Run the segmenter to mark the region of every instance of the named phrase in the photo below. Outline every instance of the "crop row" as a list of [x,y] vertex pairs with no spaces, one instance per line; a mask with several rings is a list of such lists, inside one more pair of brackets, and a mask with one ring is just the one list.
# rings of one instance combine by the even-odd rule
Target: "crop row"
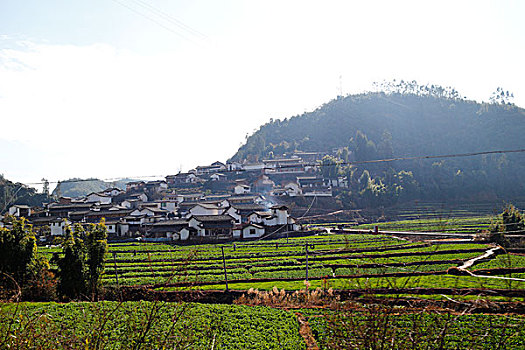
[[3,348],[74,349],[94,348],[121,349],[143,348],[148,349],[175,348],[240,350],[245,349],[306,349],[305,343],[299,332],[299,326],[295,313],[266,307],[250,307],[238,305],[222,305],[182,304],[155,302],[101,302],[97,303],[64,303],[8,304],[0,307],[0,334],[2,334]]
[[453,315],[444,313],[402,313],[396,312],[396,318],[377,312],[342,312],[334,313],[318,310],[303,310],[302,312],[308,315],[307,319],[318,344],[322,348],[368,348],[367,344],[373,344],[374,339],[380,339],[388,343],[389,347],[401,349],[415,348],[426,349],[435,348],[435,344],[441,344],[442,348],[451,349],[493,349],[497,348],[514,349],[520,349],[525,348],[525,318],[492,315],[474,314]]

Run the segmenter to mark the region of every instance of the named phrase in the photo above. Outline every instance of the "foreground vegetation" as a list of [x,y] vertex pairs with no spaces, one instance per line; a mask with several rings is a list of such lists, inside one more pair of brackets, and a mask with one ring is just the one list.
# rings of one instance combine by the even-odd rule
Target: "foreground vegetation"
[[[183,349],[415,349],[525,349],[525,292],[525,259],[520,250],[508,251],[489,242],[442,240],[427,242],[415,242],[382,234],[320,234],[304,237],[204,245],[184,246],[150,243],[130,243],[106,244],[103,223],[83,230],[79,227],[70,229],[61,247],[37,247],[30,228],[18,220],[12,229],[2,229],[2,248],[7,252],[15,246],[25,259],[2,259],[2,297],[6,302],[0,303],[0,348],[63,349],[153,349],[164,348]],[[509,209],[499,220],[491,220],[486,235],[500,239],[523,228],[521,214]],[[462,222],[449,221],[450,230],[463,231],[465,226],[486,225],[486,219],[473,218]],[[61,304],[50,302],[32,303],[19,300],[100,300],[105,298],[119,301],[73,302]],[[410,222],[384,223],[385,228],[406,227]],[[495,253],[464,267],[470,260],[484,255],[488,250]],[[219,301],[226,304],[199,304],[188,300]],[[416,226],[433,225],[436,219],[424,219]]]
[[164,348],[187,349],[305,349],[304,341],[299,333],[299,324],[293,313],[267,307],[253,307],[234,305],[179,304],[159,302],[124,302],[72,303],[64,304],[42,303],[0,304],[0,340],[5,348],[62,349],[70,348],[101,349],[157,349]]
[[[0,304],[0,341],[4,348],[61,349],[157,349],[161,348],[188,349],[305,349],[310,335],[321,349],[464,349],[516,349],[525,347],[525,317],[517,315],[489,315],[460,313],[443,310],[410,310],[377,305],[367,306],[354,303],[331,303],[321,308],[306,308],[305,300],[294,310],[280,309],[278,304],[271,307],[256,305],[210,305],[185,303],[143,302],[127,302],[69,303],[65,304],[47,303]],[[310,324],[308,328],[303,327],[305,321]],[[271,304],[270,298],[265,298]]]

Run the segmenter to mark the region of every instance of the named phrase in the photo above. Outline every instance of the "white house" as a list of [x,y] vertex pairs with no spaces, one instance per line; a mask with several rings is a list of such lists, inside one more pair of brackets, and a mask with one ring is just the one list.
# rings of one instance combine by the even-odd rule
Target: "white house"
[[11,215],[18,217],[27,217],[31,215],[31,209],[29,206],[25,205],[14,205],[10,207],[8,211],[8,214]]
[[243,166],[241,163],[237,162],[227,162],[226,165],[228,171],[241,171],[243,170]]
[[210,178],[213,181],[225,181],[227,180],[227,176],[221,173],[215,173],[211,175]]
[[197,236],[204,237],[212,237],[225,238],[232,237],[233,229],[235,220],[229,215],[213,215],[209,216],[192,216],[189,220],[188,226],[196,230],[197,232]]
[[59,218],[52,220],[50,223],[50,230],[51,236],[63,236],[65,233],[65,229],[68,224],[68,223],[67,219],[64,219]]
[[233,231],[233,237],[236,238],[241,238],[245,239],[254,238],[259,238],[263,236],[265,232],[265,228],[262,226],[257,224],[249,223],[248,224],[240,225],[236,226]]
[[109,188],[101,192],[101,193],[111,197],[114,197],[125,192],[125,191],[122,190],[118,188],[113,187],[115,188]]
[[234,193],[237,195],[242,194],[246,194],[250,193],[250,186],[248,185],[241,184],[237,184],[234,188]]
[[103,193],[91,193],[86,196],[86,203],[90,203],[111,204],[112,200],[112,197]]
[[144,215],[148,217],[159,216],[164,216],[164,217],[168,214],[165,210],[154,207],[141,207],[143,208],[136,209],[130,213],[130,216],[140,216]]
[[264,169],[265,167],[264,163],[252,163],[248,164],[243,164],[243,167],[245,171],[259,171]]
[[190,209],[187,215],[187,217],[198,215],[218,215],[222,214],[223,211],[224,213],[224,208],[220,208],[219,206],[215,204],[201,203],[197,203],[196,205],[191,208]]
[[284,185],[285,192],[286,191],[287,196],[293,197],[302,195],[302,191],[301,188],[297,182],[289,182]]
[[160,201],[160,208],[165,210],[171,213],[177,213],[178,201],[174,200],[165,199]]

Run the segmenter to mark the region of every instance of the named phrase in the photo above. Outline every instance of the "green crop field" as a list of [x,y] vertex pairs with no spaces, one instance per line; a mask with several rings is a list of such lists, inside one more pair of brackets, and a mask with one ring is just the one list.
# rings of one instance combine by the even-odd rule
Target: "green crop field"
[[83,348],[88,349],[131,349],[135,348],[148,349],[174,348],[187,349],[305,349],[304,341],[299,332],[299,325],[294,313],[266,307],[252,307],[237,305],[178,304],[159,302],[124,302],[72,303],[65,304],[51,303],[0,304],[0,341],[2,348],[77,349]]
[[[103,282],[106,287],[125,286],[149,286],[159,290],[178,290],[183,289],[222,290],[226,289],[225,279],[227,278],[230,289],[246,290],[253,288],[268,290],[275,286],[289,290],[303,289],[308,267],[308,280],[313,287],[330,287],[340,289],[384,288],[388,287],[403,288],[488,288],[505,289],[512,288],[525,289],[525,282],[470,276],[449,275],[446,271],[482,254],[491,247],[485,244],[447,241],[438,243],[412,242],[387,235],[375,234],[321,234],[297,238],[186,246],[151,243],[122,243],[109,245]],[[525,258],[515,255],[504,254],[482,261],[470,268],[471,272],[480,269],[495,269],[509,266],[525,268]],[[40,253],[48,257],[57,252],[57,248],[40,248]],[[512,273],[513,278],[521,278],[521,271]],[[468,224],[477,222],[482,219],[474,217]]]

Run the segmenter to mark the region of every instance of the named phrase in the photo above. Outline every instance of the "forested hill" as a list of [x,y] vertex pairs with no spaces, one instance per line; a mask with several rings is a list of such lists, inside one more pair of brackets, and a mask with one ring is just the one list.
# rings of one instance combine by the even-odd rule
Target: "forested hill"
[[350,139],[355,137],[358,130],[377,145],[387,141],[391,137],[394,156],[407,156],[434,155],[492,150],[525,148],[525,110],[514,106],[499,104],[480,104],[472,101],[432,96],[420,96],[413,94],[403,94],[367,93],[333,100],[312,112],[282,120],[272,121],[260,127],[234,155],[231,160],[253,160],[296,150],[307,151],[329,151],[335,148],[352,146]]
[[42,204],[51,200],[47,194],[42,193],[38,193],[36,189],[27,186],[21,183],[14,183],[0,175],[0,215],[5,214],[9,207],[15,204],[21,204],[33,206],[41,206]]
[[324,175],[346,177],[351,188],[338,195],[344,202],[351,200],[353,205],[374,206],[394,203],[400,199],[465,199],[478,200],[482,198],[505,199],[512,197],[525,197],[525,153],[498,154],[460,158],[446,158],[348,166],[346,162],[402,157],[440,155],[501,150],[525,149],[525,110],[509,103],[502,91],[489,103],[479,103],[461,98],[454,89],[431,86],[404,85],[396,88],[403,91],[378,92],[342,97],[329,102],[312,112],[282,120],[272,120],[248,138],[231,160],[251,162],[283,155],[291,155],[295,151],[317,151],[332,155],[322,163],[338,165],[329,171],[324,171]]

